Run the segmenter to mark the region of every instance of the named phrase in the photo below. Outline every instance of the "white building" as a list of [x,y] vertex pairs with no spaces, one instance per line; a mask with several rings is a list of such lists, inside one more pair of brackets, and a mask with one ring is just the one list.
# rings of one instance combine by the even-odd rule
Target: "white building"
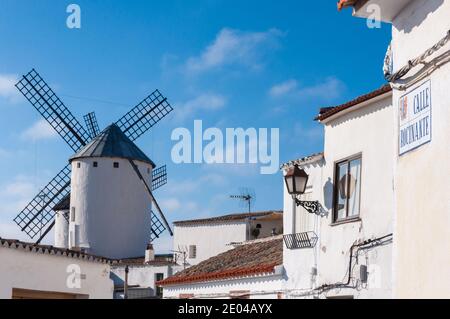
[[177,263],[189,266],[197,264],[202,261],[233,248],[231,244],[236,243],[244,242],[248,240],[267,237],[283,233],[283,222],[282,211],[265,211],[261,212],[228,215],[202,219],[179,221],[174,222],[174,236],[173,249],[177,257]]
[[293,212],[294,202],[285,185],[284,206],[284,227],[285,231],[284,264],[287,279],[284,288],[285,298],[323,298],[327,297],[352,298],[388,298],[392,296],[391,285],[392,249],[393,193],[392,189],[393,175],[392,151],[394,146],[392,92],[389,86],[385,86],[380,89],[338,106],[323,109],[317,119],[324,125],[325,134],[324,153],[293,161],[284,165],[284,171],[296,165],[306,171],[309,176],[307,188],[301,200],[312,201],[319,201],[321,207],[318,214],[311,214],[301,207],[296,207]]
[[392,24],[392,38],[390,54],[387,55],[385,70],[386,76],[393,87],[393,115],[391,120],[394,124],[394,145],[392,154],[395,219],[394,220],[394,296],[401,298],[450,298],[450,195],[450,184],[447,177],[450,173],[450,127],[448,123],[450,116],[450,63],[450,2],[442,0],[400,0],[396,1],[380,0],[340,0],[339,7],[352,6],[356,16],[374,18],[373,8],[379,8],[379,19]]
[[15,240],[0,239],[0,299],[111,299],[113,295],[113,282],[110,278],[110,266],[112,260],[79,252],[56,248],[48,246],[25,243]]
[[145,256],[136,258],[130,258],[117,261],[111,267],[111,277],[114,281],[115,295],[115,299],[125,299],[125,284],[128,289],[127,299],[147,299],[162,298],[163,292],[161,287],[157,287],[155,283],[165,279],[182,270],[183,266],[179,265],[175,262],[172,254],[166,255],[155,255],[152,244],[147,249]]
[[238,244],[235,248],[203,261],[162,281],[158,282],[159,286],[163,287],[164,298],[171,299],[274,299],[281,297],[279,293],[282,287],[284,273],[282,264],[283,246],[281,235]]

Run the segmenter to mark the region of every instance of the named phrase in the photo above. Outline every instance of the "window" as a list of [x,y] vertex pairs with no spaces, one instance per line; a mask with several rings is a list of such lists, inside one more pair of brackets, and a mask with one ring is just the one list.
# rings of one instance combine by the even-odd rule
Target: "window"
[[115,168],[119,168],[119,163],[118,162],[114,162],[113,167]]
[[81,167],[81,163],[78,162],[77,164],[77,168],[80,168]]
[[361,165],[362,163],[361,154],[342,161],[338,162],[335,167],[334,196],[333,218],[333,222],[337,222],[350,219],[357,218],[360,212],[361,175]]
[[190,245],[189,248],[189,258],[191,259],[195,259],[197,256],[197,249],[196,245]]
[[[163,296],[163,288],[158,286],[156,288],[156,296],[160,298],[164,297]],[[162,273],[156,273],[155,276],[155,282],[156,282],[160,281],[164,279],[164,274]]]
[[147,168],[147,174],[150,174],[151,172],[150,168]]
[[98,167],[98,162],[93,162],[93,167],[96,167],[94,168]]
[[76,219],[75,212],[75,207],[73,207],[71,208],[71,212],[70,216],[71,222],[75,222],[75,217]]

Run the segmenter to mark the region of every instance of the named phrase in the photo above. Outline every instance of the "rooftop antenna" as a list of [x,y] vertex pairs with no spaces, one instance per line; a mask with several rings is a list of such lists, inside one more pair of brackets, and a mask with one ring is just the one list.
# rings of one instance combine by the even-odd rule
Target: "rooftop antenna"
[[236,199],[240,200],[240,206],[243,207],[247,207],[248,209],[248,213],[251,213],[252,206],[254,203],[256,199],[255,191],[253,189],[246,187],[241,187],[240,190],[240,195],[231,195],[230,198],[232,199]]

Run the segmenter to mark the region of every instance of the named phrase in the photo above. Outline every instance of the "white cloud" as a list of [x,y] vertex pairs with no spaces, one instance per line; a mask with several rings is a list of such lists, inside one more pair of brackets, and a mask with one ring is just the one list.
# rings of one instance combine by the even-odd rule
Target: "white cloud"
[[57,135],[56,131],[48,124],[48,122],[43,119],[41,119],[35,123],[21,134],[21,138],[25,140],[38,140],[51,139],[56,137]]
[[279,30],[273,29],[263,32],[246,32],[234,29],[224,28],[218,33],[214,42],[207,47],[199,57],[191,57],[187,62],[187,70],[190,72],[201,72],[227,65],[234,65],[232,64],[244,65],[252,68],[256,68],[260,66],[261,57],[267,50],[272,49],[278,45],[278,41],[282,34]]
[[326,78],[317,84],[313,84],[308,86],[301,86],[297,80],[291,79],[281,83],[275,85],[269,90],[269,94],[273,97],[283,97],[285,96],[297,99],[319,99],[323,101],[327,101],[335,99],[341,96],[342,91],[345,89],[345,84],[340,80],[335,77],[331,77]]
[[316,98],[320,98],[326,100],[331,100],[339,97],[341,94],[345,86],[343,82],[338,79],[334,77],[328,77],[322,82],[318,84],[298,89],[297,95],[301,97]]
[[298,83],[296,79],[291,79],[275,85],[270,89],[269,93],[270,95],[275,97],[284,95],[292,91],[297,88]]
[[7,158],[9,158],[11,156],[11,152],[5,149],[1,148],[0,149],[0,159]]
[[3,98],[10,102],[15,102],[19,99],[20,95],[18,90],[16,89],[15,84],[17,83],[18,75],[0,74],[0,98]]
[[179,200],[174,198],[169,198],[171,199],[165,199],[161,201],[161,206],[164,211],[176,211],[180,209],[181,208],[181,204]]
[[195,114],[200,111],[215,111],[223,108],[226,104],[226,98],[220,95],[211,93],[207,93],[199,96],[186,102],[177,104],[175,116],[178,121],[181,121]]

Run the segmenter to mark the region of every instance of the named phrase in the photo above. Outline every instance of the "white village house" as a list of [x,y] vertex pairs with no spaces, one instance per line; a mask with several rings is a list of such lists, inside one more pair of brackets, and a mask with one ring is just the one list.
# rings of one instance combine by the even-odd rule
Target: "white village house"
[[339,7],[353,7],[354,15],[360,17],[370,16],[370,5],[377,5],[380,10],[380,20],[392,24],[392,40],[390,49],[386,57],[385,73],[393,88],[393,121],[394,135],[392,150],[394,205],[393,285],[394,297],[403,298],[450,298],[450,195],[450,185],[446,177],[450,175],[450,127],[448,123],[450,116],[450,19],[450,2],[443,0],[340,0]]
[[283,233],[283,211],[262,211],[264,212],[243,213],[227,215],[201,219],[178,221],[174,222],[174,233],[173,250],[177,258],[178,263],[187,266],[191,266],[199,263],[211,257],[219,254],[233,248],[232,244],[239,243],[254,239],[263,238],[275,235],[279,235]]
[[298,198],[303,201],[318,201],[320,207],[314,214],[295,204],[285,184],[284,198],[285,216],[284,220],[285,240],[283,262],[286,273],[286,279],[283,290],[285,298],[338,298],[392,298],[392,246],[393,220],[392,163],[391,159],[392,145],[385,141],[393,141],[392,108],[392,91],[388,85],[340,106],[324,109],[317,119],[324,124],[325,138],[324,153],[293,161],[283,165],[285,173],[296,168],[304,170],[309,176],[305,193]]

